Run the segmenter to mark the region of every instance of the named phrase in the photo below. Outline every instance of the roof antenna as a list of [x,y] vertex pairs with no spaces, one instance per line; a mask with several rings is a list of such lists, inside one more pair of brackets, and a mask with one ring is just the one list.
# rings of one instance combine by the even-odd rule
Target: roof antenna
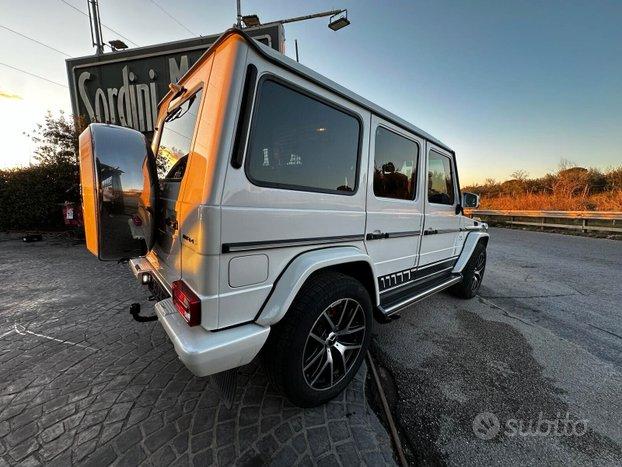
[[296,38],[295,41],[295,50],[296,60],[299,64],[299,59],[298,42]]

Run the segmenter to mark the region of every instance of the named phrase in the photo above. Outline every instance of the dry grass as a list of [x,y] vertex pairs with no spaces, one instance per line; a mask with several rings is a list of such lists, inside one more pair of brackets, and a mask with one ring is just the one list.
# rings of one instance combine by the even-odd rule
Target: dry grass
[[578,211],[622,211],[622,189],[608,192],[585,196],[569,196],[557,194],[540,194],[528,193],[513,195],[502,195],[491,197],[483,195],[481,199],[481,204],[479,209],[502,210],[537,210]]

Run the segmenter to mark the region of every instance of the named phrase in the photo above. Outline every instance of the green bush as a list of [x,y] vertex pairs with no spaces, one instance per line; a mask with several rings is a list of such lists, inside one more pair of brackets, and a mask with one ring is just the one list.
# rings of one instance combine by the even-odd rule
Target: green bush
[[62,227],[64,223],[60,204],[67,200],[76,201],[75,187],[77,180],[77,169],[75,165],[67,162],[49,164],[4,170],[0,170],[0,230],[28,230],[51,229]]

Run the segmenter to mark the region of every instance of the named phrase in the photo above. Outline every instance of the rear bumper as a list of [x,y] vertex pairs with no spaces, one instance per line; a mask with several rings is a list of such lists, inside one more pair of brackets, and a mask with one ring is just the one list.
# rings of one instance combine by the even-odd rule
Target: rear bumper
[[[149,260],[145,257],[138,257],[140,258],[129,259],[129,265],[130,269],[134,275],[143,285],[147,285],[154,298],[158,300],[162,300],[171,296],[172,295],[171,286],[153,266]],[[143,276],[148,276],[148,282],[143,282]]]
[[178,357],[191,372],[197,376],[205,376],[217,373],[247,364],[257,355],[267,339],[270,329],[256,324],[246,324],[218,331],[210,332],[199,326],[189,327],[174,306],[171,298],[156,303],[155,307],[159,320],[173,344]]

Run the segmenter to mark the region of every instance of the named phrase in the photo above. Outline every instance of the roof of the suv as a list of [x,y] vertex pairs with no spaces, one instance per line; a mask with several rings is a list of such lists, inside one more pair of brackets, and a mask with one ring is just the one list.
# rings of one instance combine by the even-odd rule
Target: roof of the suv
[[411,132],[452,153],[454,152],[451,148],[426,132],[396,115],[353,92],[279,52],[253,39],[241,30],[236,28],[231,28],[222,34],[216,41],[194,65],[190,69],[194,68],[220,44],[228,37],[232,35],[238,35],[244,39],[247,43],[251,47],[268,60],[279,65],[300,76],[311,81],[320,86],[327,89],[385,119]]

